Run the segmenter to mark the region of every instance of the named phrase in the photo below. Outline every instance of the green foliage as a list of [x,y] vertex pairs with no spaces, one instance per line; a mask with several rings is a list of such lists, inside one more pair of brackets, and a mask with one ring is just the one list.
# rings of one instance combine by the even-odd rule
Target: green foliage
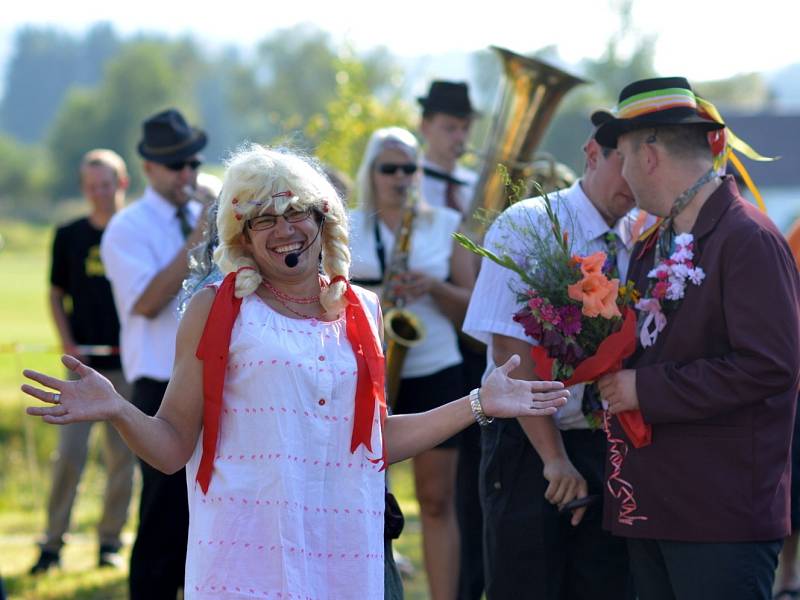
[[316,155],[325,163],[349,175],[354,176],[363,155],[369,136],[378,128],[390,126],[412,127],[413,110],[396,95],[388,101],[382,101],[375,95],[369,67],[350,53],[346,53],[335,60],[336,74],[336,88],[332,100],[308,120],[305,133],[316,147]]
[[38,218],[46,209],[50,192],[52,170],[46,152],[40,147],[25,144],[5,135],[0,135],[0,215],[14,213],[17,217]]
[[135,149],[141,134],[141,123],[150,114],[173,105],[180,107],[190,121],[197,121],[190,108],[189,74],[198,69],[197,61],[191,58],[192,47],[190,42],[173,44],[155,39],[143,39],[125,45],[122,50],[108,65],[101,85],[91,89],[72,89],[60,111],[48,139],[48,145],[55,169],[54,193],[60,197],[77,195],[79,191],[77,167],[84,152],[96,147],[112,148],[128,162],[133,188],[140,189],[143,184]]
[[26,27],[19,30],[15,38],[14,51],[8,66],[5,85],[5,92],[0,109],[0,126],[18,139],[27,142],[40,142],[55,116],[69,88],[74,85],[93,85],[100,80],[103,67],[110,57],[118,51],[119,42],[110,24],[100,23],[91,28],[82,39],[51,27]]

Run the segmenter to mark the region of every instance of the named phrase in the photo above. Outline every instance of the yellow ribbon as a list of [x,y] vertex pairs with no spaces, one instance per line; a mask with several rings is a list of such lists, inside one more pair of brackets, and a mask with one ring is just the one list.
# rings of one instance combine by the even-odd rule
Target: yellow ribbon
[[[729,159],[754,197],[759,208],[762,212],[766,213],[766,207],[759,191],[740,159],[735,155],[734,150],[738,151],[752,160],[765,162],[776,160],[781,157],[766,157],[757,152],[748,144],[735,135],[729,127],[725,126],[725,134],[726,148],[720,155],[714,158],[714,168],[721,169]],[[711,119],[720,124],[725,123],[716,107],[710,102],[697,96],[698,107],[705,111]]]

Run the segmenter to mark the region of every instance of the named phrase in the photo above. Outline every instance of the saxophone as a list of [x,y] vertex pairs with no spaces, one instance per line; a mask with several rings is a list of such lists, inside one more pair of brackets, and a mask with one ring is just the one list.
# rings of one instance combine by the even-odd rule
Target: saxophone
[[405,302],[404,296],[398,293],[399,277],[408,271],[408,262],[411,236],[417,208],[417,191],[412,191],[409,195],[397,234],[392,254],[384,274],[381,304],[383,314],[384,328],[386,375],[387,398],[389,406],[393,408],[395,404],[403,367],[408,349],[418,345],[424,338],[426,334],[424,326],[418,316],[404,308]]

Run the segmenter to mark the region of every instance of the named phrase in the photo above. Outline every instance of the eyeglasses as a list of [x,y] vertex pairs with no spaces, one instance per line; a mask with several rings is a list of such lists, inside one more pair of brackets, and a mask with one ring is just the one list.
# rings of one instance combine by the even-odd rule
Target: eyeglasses
[[377,165],[377,169],[381,174],[392,175],[398,172],[398,170],[402,170],[405,175],[410,175],[416,172],[418,167],[415,163],[407,163],[403,164],[391,163],[384,163]]
[[202,161],[198,159],[193,159],[191,160],[181,161],[170,163],[163,165],[169,170],[177,172],[181,171],[188,166],[192,170],[196,170],[202,165]]
[[248,228],[257,231],[271,229],[277,224],[278,220],[281,216],[289,223],[295,223],[303,221],[309,218],[314,213],[313,209],[309,208],[301,211],[295,210],[287,210],[281,215],[265,214],[249,219],[246,223]]

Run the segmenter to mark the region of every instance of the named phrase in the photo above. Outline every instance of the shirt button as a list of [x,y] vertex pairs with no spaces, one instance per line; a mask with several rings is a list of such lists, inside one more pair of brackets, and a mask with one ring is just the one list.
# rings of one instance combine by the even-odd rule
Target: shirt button
[[325,361],[325,356],[321,355],[318,358],[319,361]]
[[493,484],[494,489],[496,490],[500,490],[501,488],[502,487],[500,482],[499,481],[495,481]]
[[326,400],[324,398],[320,398],[322,399],[319,399],[318,403],[320,406],[324,406],[326,404]]

